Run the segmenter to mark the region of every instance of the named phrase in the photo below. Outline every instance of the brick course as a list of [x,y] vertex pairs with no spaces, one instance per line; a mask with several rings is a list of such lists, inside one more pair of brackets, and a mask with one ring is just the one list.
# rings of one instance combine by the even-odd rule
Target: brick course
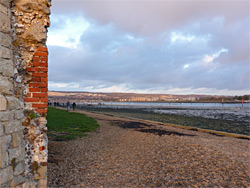
[[35,110],[36,111],[43,114],[47,112],[47,108],[48,96],[47,92],[48,90],[48,70],[47,65],[48,67],[48,60],[47,55],[48,57],[48,51],[46,47],[38,47],[36,52],[34,54],[32,60],[34,61],[30,64],[33,66],[27,67],[27,72],[31,72],[32,74],[32,80],[29,84],[29,91],[31,95],[30,97],[25,99],[25,102],[29,102]]

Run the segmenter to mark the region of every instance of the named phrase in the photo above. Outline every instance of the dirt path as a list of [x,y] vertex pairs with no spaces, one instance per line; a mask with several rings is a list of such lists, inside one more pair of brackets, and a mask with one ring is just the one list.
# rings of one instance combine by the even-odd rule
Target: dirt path
[[87,137],[67,142],[49,142],[49,150],[48,183],[49,187],[171,187],[196,187],[213,187],[217,186],[230,187],[250,187],[250,156],[249,151],[250,141],[236,138],[216,136],[206,133],[181,129],[172,127],[142,123],[138,121],[87,112],[84,112],[87,116],[95,118],[100,125],[100,129],[94,133],[89,133]]

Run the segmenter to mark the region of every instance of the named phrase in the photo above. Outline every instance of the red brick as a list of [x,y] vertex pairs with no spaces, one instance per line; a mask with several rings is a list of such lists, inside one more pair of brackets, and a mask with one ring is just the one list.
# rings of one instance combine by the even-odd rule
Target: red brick
[[42,56],[47,57],[48,55],[48,53],[46,52],[36,52],[35,51],[34,56]]
[[35,82],[40,82],[40,78],[32,78],[32,81]]
[[47,108],[48,106],[48,104],[46,103],[34,103],[33,102],[32,107],[37,108]]
[[41,100],[38,98],[24,98],[24,102],[39,102]]
[[33,63],[35,61],[39,62],[40,58],[38,57],[33,57],[32,61],[33,59]]
[[37,88],[38,87],[43,88],[47,88],[48,84],[46,83],[30,83],[29,86],[32,87]]
[[48,98],[41,98],[41,102],[48,102]]
[[33,73],[32,76],[35,77],[47,77],[49,75],[46,73]]
[[41,77],[41,82],[48,82],[48,78],[46,77]]
[[47,62],[48,61],[48,57],[42,57],[41,60],[43,62]]
[[46,47],[38,47],[37,51],[43,52],[47,52],[48,51]]
[[40,71],[43,72],[48,72],[48,68],[40,68]]
[[43,114],[47,113],[47,109],[36,109],[37,112],[41,114]]
[[33,61],[33,66],[38,67],[48,67],[48,63],[34,62]]
[[36,67],[38,67],[42,65],[42,63],[40,62],[33,62],[33,66]]
[[48,63],[43,63],[41,67],[48,67]]
[[27,97],[31,97],[32,96],[31,93],[29,93],[25,96]]
[[41,88],[41,92],[47,92],[48,90],[48,88]]
[[38,72],[39,70],[39,68],[27,68],[27,71],[30,72]]
[[44,98],[48,96],[47,93],[33,93],[33,97],[39,97]]
[[45,148],[45,146],[40,146],[39,149],[41,151],[43,151]]
[[40,92],[40,88],[29,88],[29,91],[32,92]]

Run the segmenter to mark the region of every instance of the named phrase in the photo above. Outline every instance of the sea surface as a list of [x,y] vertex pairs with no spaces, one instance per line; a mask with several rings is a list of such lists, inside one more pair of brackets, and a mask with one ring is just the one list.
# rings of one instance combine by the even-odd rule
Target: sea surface
[[[233,107],[242,108],[240,107],[250,108],[250,103],[244,103],[242,106],[242,103],[168,103],[150,102],[104,102],[100,104],[103,104],[107,106],[122,106],[141,107],[172,107],[170,106],[177,107]],[[94,105],[95,105],[99,104],[97,102],[95,103],[88,103]]]
[[245,104],[237,103],[167,103],[145,102],[105,102],[101,104],[103,105],[98,105],[98,103],[92,103],[91,105],[95,106],[99,108],[131,108],[135,109],[139,108],[143,108],[143,110],[161,114],[171,114],[183,116],[194,117],[202,117],[210,119],[217,119],[244,122],[250,123],[250,103],[243,103]]

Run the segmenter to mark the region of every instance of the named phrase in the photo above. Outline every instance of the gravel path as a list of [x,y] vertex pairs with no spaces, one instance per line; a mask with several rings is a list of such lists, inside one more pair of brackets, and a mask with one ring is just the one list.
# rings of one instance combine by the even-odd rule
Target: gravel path
[[95,118],[101,126],[97,132],[89,133],[87,137],[67,142],[61,142],[49,141],[48,187],[52,187],[250,187],[250,141],[248,140],[226,137],[217,136],[201,132],[182,129],[160,125],[156,125],[141,123],[137,121],[87,112],[84,112],[87,116]]

